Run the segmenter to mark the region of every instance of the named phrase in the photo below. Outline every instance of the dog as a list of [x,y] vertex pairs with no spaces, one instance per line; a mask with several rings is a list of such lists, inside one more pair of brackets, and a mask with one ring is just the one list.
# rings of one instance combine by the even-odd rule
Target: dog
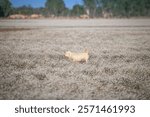
[[76,53],[69,51],[65,52],[65,57],[66,57],[74,62],[86,62],[86,64],[89,58],[89,53],[87,49],[83,52],[81,53]]

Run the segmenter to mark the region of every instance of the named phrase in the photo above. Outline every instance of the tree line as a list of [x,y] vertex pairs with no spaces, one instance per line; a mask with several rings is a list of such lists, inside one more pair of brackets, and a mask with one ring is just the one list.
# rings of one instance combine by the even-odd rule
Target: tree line
[[83,1],[83,5],[77,4],[74,5],[72,9],[67,8],[63,0],[47,0],[45,4],[45,7],[38,8],[34,8],[30,6],[13,7],[10,0],[0,0],[0,17],[6,17],[12,14],[23,14],[27,15],[36,14],[41,14],[44,16],[52,16],[50,15],[59,16],[69,16],[67,17],[74,16],[79,16],[85,14],[86,14],[90,17],[123,17],[142,16],[150,16],[150,0],[81,0]]

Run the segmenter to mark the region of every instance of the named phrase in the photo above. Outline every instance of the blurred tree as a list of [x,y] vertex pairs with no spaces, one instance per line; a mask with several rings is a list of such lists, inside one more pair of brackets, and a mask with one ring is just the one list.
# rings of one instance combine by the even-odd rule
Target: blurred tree
[[11,10],[11,2],[8,0],[0,0],[0,17],[7,17],[9,14]]
[[48,10],[51,15],[60,16],[60,15],[64,15],[65,8],[65,4],[63,0],[47,0],[45,4],[46,9]]
[[0,5],[0,17],[4,16],[4,13],[2,7]]
[[20,7],[14,8],[13,9],[12,15],[13,14],[19,14],[30,15],[34,13],[34,9],[29,5],[30,6],[24,6],[26,5]]
[[36,14],[40,14],[44,16],[47,16],[48,13],[47,13],[46,9],[42,7],[38,8],[34,8],[29,5],[30,6],[24,6],[26,5],[20,7],[14,8],[13,7],[11,14],[22,14],[27,15]]
[[75,5],[74,5],[72,10],[71,13],[73,16],[79,16],[86,13],[85,12],[85,11],[83,6],[78,4],[77,4]]
[[150,0],[82,0],[84,4],[83,6],[78,4],[74,5],[72,9],[69,9],[65,7],[65,5],[64,0],[47,0],[45,4],[45,8],[33,8],[30,6],[23,6],[15,8],[11,8],[11,4],[10,0],[0,0],[0,17],[6,17],[10,14],[21,14],[30,15],[35,13],[36,14],[41,14],[45,16],[53,15],[58,16],[79,16],[86,13],[91,17],[94,17],[103,16],[103,14],[112,14],[112,16],[118,17],[123,17],[142,16],[150,16]]
[[124,16],[128,17],[133,16],[150,16],[150,0],[97,0],[100,1],[102,9],[106,11],[108,11],[112,12],[114,16]]
[[145,2],[145,15],[146,13],[149,17],[150,15],[150,0],[144,0]]
[[83,4],[84,2],[85,9],[87,13],[90,17],[94,17],[96,12],[97,4],[97,0],[83,0]]
[[69,17],[71,14],[71,10],[69,8],[65,8],[63,12],[63,15]]

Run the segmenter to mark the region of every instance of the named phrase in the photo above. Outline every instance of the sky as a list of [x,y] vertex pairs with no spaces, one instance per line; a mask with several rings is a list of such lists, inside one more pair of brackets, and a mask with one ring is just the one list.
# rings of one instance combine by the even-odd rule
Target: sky
[[[30,5],[35,8],[38,7],[44,7],[46,0],[11,0],[13,6],[16,7],[22,6],[25,5]],[[71,8],[74,6],[72,5],[78,4],[82,4],[82,0],[64,0],[66,7]]]

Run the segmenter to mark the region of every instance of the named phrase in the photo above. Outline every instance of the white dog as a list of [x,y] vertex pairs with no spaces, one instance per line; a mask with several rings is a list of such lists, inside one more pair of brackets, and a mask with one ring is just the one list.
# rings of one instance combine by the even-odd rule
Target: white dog
[[86,51],[82,53],[76,53],[68,51],[65,53],[65,57],[69,58],[69,59],[74,61],[75,62],[86,62],[86,64],[89,58],[89,54],[88,50],[84,50]]

